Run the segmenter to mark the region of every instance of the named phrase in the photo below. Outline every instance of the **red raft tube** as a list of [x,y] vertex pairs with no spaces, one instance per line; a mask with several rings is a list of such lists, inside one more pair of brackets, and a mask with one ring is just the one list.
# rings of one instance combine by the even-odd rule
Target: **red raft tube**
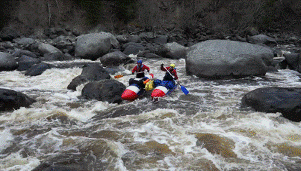
[[123,100],[127,100],[132,101],[139,97],[138,93],[141,91],[138,86],[134,85],[130,85],[130,86],[126,88],[126,90],[122,93],[121,97]]
[[[140,87],[136,84],[131,84],[131,85],[127,87],[125,91],[122,93],[121,98],[124,100],[133,101],[139,97],[139,96],[143,94],[145,90],[143,90],[145,89]],[[155,76],[152,74],[151,74],[146,77],[151,79]],[[139,81],[144,78],[136,78],[133,80],[138,81]]]
[[170,89],[165,86],[161,85],[157,86],[152,92],[151,95],[152,99],[158,99],[159,97],[163,97],[171,93],[177,86],[176,84],[174,85],[170,88]]

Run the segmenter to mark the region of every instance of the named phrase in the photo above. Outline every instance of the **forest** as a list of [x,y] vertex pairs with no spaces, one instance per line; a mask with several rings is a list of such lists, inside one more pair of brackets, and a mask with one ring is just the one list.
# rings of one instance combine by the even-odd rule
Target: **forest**
[[0,13],[0,28],[7,27],[14,28],[24,35],[37,34],[47,28],[51,28],[56,27],[68,29],[75,29],[82,33],[88,32],[94,29],[111,32],[117,34],[133,32],[138,29],[139,30],[158,32],[180,32],[192,38],[196,34],[200,34],[199,30],[206,32],[216,32],[240,34],[245,34],[246,31],[255,30],[259,32],[289,32],[300,33],[301,27],[301,1],[291,0],[191,0],[90,0],[2,0],[0,3],[1,12]]

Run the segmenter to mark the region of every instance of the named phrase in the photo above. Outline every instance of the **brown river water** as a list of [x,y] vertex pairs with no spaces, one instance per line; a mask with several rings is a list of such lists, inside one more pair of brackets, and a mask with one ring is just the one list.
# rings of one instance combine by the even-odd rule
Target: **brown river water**
[[[42,163],[47,163],[90,171],[107,170],[119,171],[146,170],[152,171],[163,170],[202,170],[206,171],[219,170],[240,171],[245,170],[264,171],[301,170],[301,128],[300,123],[292,122],[282,117],[280,113],[266,113],[256,112],[251,109],[244,109],[240,107],[241,100],[244,94],[261,87],[275,86],[286,87],[301,87],[300,76],[298,72],[287,69],[272,73],[268,73],[263,77],[256,77],[228,80],[205,80],[185,75],[185,60],[156,59],[147,59],[144,63],[149,66],[156,78],[162,79],[165,73],[159,70],[160,63],[175,63],[181,83],[191,92],[186,96],[179,88],[169,96],[161,99],[157,103],[153,103],[148,95],[132,102],[124,102],[120,104],[113,104],[92,100],[86,100],[79,98],[83,85],[79,86],[76,91],[67,90],[68,85],[74,77],[80,74],[82,69],[77,67],[64,69],[55,68],[47,70],[41,75],[32,77],[25,76],[21,71],[0,72],[0,87],[20,91],[37,100],[30,108],[24,108],[0,114],[0,171],[31,171]],[[131,75],[118,78],[118,80],[127,86]]]

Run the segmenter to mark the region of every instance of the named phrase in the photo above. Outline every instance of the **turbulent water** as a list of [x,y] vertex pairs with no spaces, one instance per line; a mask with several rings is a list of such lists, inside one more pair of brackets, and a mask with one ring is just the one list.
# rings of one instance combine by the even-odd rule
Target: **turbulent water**
[[[244,94],[257,88],[270,86],[289,87],[301,87],[300,74],[291,70],[279,70],[279,72],[268,73],[263,77],[253,77],[241,79],[223,80],[205,80],[185,75],[185,60],[154,60],[147,59],[144,63],[149,66],[156,78],[162,79],[165,73],[159,70],[160,63],[175,63],[181,83],[191,92],[186,96],[179,88],[168,97],[160,99],[158,103],[153,103],[149,97],[144,97],[132,102],[124,102],[120,104],[115,104],[79,98],[83,85],[78,87],[76,91],[66,90],[72,79],[80,74],[82,69],[77,67],[65,69],[54,68],[45,71],[42,75],[30,77],[19,71],[0,72],[0,88],[8,88],[22,92],[38,101],[29,108],[23,108],[10,112],[1,112],[0,117],[0,170],[7,171],[27,171],[33,169],[43,162],[50,161],[61,165],[73,163],[79,163],[89,170],[206,170],[299,170],[301,163],[301,130],[300,123],[295,123],[283,118],[280,113],[263,113],[241,108],[241,100]],[[131,75],[116,79],[126,85]]]

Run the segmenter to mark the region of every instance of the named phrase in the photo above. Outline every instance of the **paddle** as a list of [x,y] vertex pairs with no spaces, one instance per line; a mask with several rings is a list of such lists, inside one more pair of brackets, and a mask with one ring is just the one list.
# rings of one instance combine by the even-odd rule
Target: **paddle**
[[[179,84],[183,93],[186,95],[190,93],[189,92],[186,88],[187,87],[185,87],[180,84]],[[174,76],[168,71],[170,70],[166,70],[168,69],[164,67],[165,70],[174,78]]]
[[[131,74],[124,74],[126,75],[118,74],[120,75],[116,75],[113,77],[117,79],[123,77],[124,76],[133,75]],[[145,71],[140,71],[142,72],[135,72],[138,73],[143,73]]]
[[132,75],[130,74],[123,75],[119,74],[120,75],[116,75],[113,77],[117,79],[123,77],[123,76]]

